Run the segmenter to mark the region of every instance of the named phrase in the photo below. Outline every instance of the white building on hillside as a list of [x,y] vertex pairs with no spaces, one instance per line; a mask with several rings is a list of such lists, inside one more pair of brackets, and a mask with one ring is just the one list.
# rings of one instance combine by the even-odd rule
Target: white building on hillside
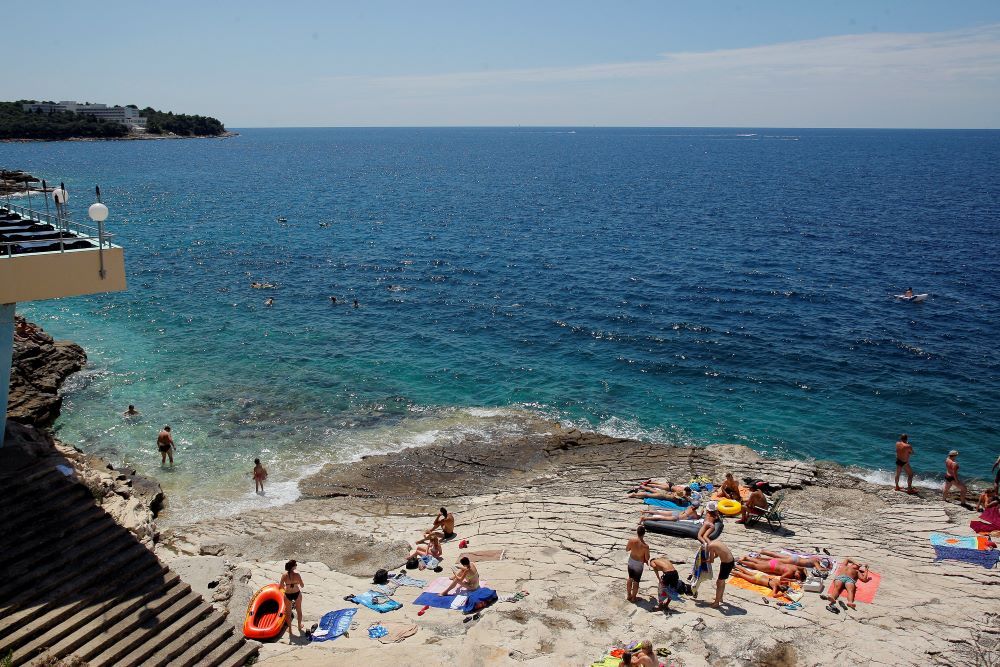
[[79,103],[74,101],[62,101],[57,103],[44,102],[23,104],[23,110],[32,112],[39,111],[43,113],[66,112],[85,114],[126,125],[131,131],[145,131],[147,119],[139,115],[139,111],[131,107],[114,106],[110,107],[104,104]]

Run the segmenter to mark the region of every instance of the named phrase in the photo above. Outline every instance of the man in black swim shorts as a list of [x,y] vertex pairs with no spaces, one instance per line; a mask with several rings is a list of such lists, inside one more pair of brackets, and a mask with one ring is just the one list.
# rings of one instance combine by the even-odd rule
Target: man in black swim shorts
[[716,596],[714,602],[710,605],[716,609],[721,605],[723,598],[726,582],[732,571],[735,563],[735,559],[729,547],[719,540],[712,540],[706,548],[709,556],[708,560],[711,562],[717,559],[720,561],[719,570],[716,587]]

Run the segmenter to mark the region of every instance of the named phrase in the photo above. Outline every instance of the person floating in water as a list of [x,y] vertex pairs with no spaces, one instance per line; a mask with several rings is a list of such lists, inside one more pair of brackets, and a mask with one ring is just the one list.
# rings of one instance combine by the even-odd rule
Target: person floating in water
[[358,300],[356,299],[354,299],[353,303],[353,307],[356,308],[360,307],[358,306],[360,305]]
[[267,478],[268,474],[266,470],[261,463],[260,459],[258,458],[254,460],[255,466],[253,472],[253,476],[255,483],[255,490],[258,495],[264,495],[264,482]]
[[912,287],[908,287],[904,293],[904,297],[908,299],[913,297],[914,293]]
[[335,305],[337,304],[337,300],[336,296],[331,296],[329,297],[331,304]]
[[269,297],[265,302],[264,305],[267,307],[272,307],[274,301],[273,297]]
[[137,409],[136,411],[135,405],[129,404],[127,410],[122,415],[126,417],[131,417],[138,416],[141,414]]
[[166,424],[158,435],[157,442],[158,449],[161,454],[161,465],[165,464],[168,456],[171,466],[174,464],[173,455],[175,447],[171,432],[171,427]]

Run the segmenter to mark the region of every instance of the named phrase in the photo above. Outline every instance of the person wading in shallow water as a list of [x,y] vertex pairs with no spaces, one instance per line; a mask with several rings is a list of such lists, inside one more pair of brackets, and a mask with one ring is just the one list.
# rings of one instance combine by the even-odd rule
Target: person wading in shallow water
[[161,454],[161,465],[165,464],[168,456],[171,465],[174,465],[173,454],[175,447],[171,433],[171,427],[168,425],[163,427],[157,438],[157,443],[158,449]]
[[904,433],[900,435],[899,439],[896,444],[896,458],[895,491],[901,491],[899,484],[901,472],[905,470],[907,477],[907,487],[906,492],[912,494],[916,493],[912,486],[913,474],[909,461],[913,453],[913,447],[908,441],[908,435]]

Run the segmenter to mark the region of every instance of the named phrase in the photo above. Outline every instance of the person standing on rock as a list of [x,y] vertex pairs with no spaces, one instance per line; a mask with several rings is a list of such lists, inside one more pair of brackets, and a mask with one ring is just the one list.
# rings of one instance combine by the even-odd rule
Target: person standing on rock
[[171,466],[174,464],[173,455],[175,448],[171,433],[171,427],[166,424],[158,435],[157,442],[158,449],[161,454],[161,465],[165,464],[168,456],[170,461]]
[[714,608],[719,608],[722,602],[727,581],[735,565],[735,559],[729,547],[719,540],[713,540],[708,544],[706,549],[709,555],[709,563],[717,559],[720,561],[719,570],[716,586],[716,594],[714,602],[710,605]]
[[626,546],[629,556],[627,567],[628,578],[627,583],[627,601],[636,602],[642,574],[645,566],[650,561],[650,550],[648,544],[644,541],[645,527],[639,525],[636,530],[636,536],[631,538]]
[[289,604],[294,610],[288,620],[288,626],[289,636],[291,639],[292,633],[292,616],[296,617],[300,635],[304,632],[302,622],[302,590],[304,587],[304,582],[300,574],[296,572],[297,564],[296,560],[290,560],[285,565],[285,572],[280,579],[279,584]]
[[966,501],[967,487],[958,477],[959,465],[955,458],[960,454],[957,450],[951,450],[948,455],[945,462],[946,468],[945,481],[943,489],[943,498],[945,502],[949,502],[949,496],[950,490],[953,484],[958,487],[960,494],[960,502],[962,506],[968,508]]
[[904,433],[900,435],[899,439],[896,444],[896,460],[895,483],[895,491],[902,491],[899,484],[901,472],[905,470],[907,477],[907,487],[906,492],[912,494],[916,493],[912,486],[913,476],[913,471],[910,465],[909,460],[913,453],[913,447],[908,441],[908,435]]

